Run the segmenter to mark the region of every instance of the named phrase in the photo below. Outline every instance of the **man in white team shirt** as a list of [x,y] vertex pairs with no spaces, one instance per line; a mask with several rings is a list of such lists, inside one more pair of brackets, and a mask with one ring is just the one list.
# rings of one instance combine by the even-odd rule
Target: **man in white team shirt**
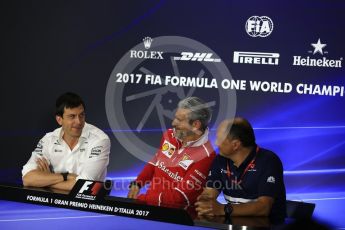
[[48,187],[65,190],[71,190],[78,179],[83,179],[100,181],[104,181],[106,174],[109,161],[110,145],[109,137],[101,130],[92,125],[85,122],[85,107],[84,103],[80,97],[73,93],[65,93],[58,98],[56,102],[56,121],[61,127],[45,135],[39,142],[30,159],[23,167],[22,173],[24,186],[43,187]]

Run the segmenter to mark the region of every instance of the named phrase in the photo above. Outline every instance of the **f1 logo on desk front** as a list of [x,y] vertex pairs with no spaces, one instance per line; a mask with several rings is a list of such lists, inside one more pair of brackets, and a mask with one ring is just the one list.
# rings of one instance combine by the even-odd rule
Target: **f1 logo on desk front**
[[79,180],[77,182],[70,193],[70,196],[73,197],[86,200],[99,200],[104,198],[104,196],[108,195],[110,192],[109,186],[108,190],[105,185],[104,187],[104,182],[97,181]]
[[[79,191],[79,193],[85,193],[83,192],[88,191],[88,194],[91,190],[91,195],[96,196],[103,185],[103,183],[101,182],[95,182],[89,181],[85,181],[82,187]],[[90,185],[93,184],[93,185],[90,189]]]

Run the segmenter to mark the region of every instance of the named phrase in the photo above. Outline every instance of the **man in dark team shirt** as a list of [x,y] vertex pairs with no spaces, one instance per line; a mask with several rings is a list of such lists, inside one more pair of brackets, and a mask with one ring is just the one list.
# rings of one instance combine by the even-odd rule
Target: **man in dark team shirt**
[[[196,210],[199,215],[215,215],[236,216],[269,216],[272,220],[279,221],[284,220],[286,212],[286,196],[285,187],[283,179],[283,166],[278,156],[271,151],[262,148],[256,145],[254,132],[252,127],[248,121],[240,117],[230,120],[226,120],[222,122],[217,131],[217,138],[216,143],[219,148],[220,153],[213,162],[204,191],[198,198],[196,204]],[[217,201],[217,197],[222,191],[228,204],[222,204]]]

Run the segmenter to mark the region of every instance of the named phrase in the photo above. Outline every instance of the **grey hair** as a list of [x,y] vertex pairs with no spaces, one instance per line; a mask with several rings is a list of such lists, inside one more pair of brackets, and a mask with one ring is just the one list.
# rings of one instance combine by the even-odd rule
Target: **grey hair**
[[201,123],[201,131],[205,131],[211,119],[212,113],[212,111],[207,104],[201,99],[197,97],[188,97],[186,98],[181,100],[178,104],[178,108],[187,109],[191,111],[189,114],[189,119],[190,125],[194,120],[199,120]]

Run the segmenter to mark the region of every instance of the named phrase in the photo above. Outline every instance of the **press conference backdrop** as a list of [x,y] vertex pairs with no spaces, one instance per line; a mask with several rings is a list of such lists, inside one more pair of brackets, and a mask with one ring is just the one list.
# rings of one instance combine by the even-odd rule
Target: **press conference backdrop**
[[209,103],[213,111],[209,134],[214,144],[216,127],[222,119],[235,116],[245,116],[254,126],[258,144],[277,153],[283,161],[286,187],[288,199],[299,200],[316,203],[315,217],[330,222],[336,228],[345,228],[343,217],[345,202],[344,182],[345,166],[345,116],[344,85],[345,24],[343,17],[345,10],[345,2],[320,0],[308,1],[191,1],[143,1],[14,1],[1,3],[1,85],[1,121],[0,125],[1,153],[0,169],[2,181],[21,182],[21,168],[42,136],[57,127],[54,116],[54,103],[57,96],[66,91],[78,92],[86,102],[87,121],[103,129],[111,138],[112,146],[108,177],[117,180],[126,180],[136,176],[159,144],[162,131],[171,126],[171,120],[179,100],[187,96],[199,96]]

